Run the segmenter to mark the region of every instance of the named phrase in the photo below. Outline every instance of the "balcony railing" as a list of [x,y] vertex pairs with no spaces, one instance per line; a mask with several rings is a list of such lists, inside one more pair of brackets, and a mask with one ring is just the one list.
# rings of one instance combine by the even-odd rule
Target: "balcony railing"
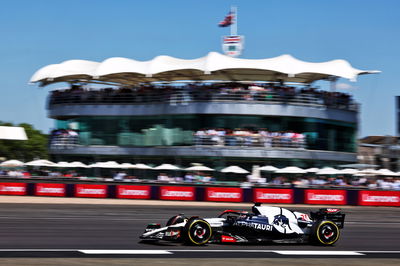
[[244,147],[267,148],[294,148],[303,149],[307,148],[306,142],[304,138],[294,139],[280,137],[272,138],[274,137],[256,136],[244,136],[231,135],[227,136],[194,136],[191,142],[177,144],[175,143],[160,145],[148,143],[147,145],[131,145],[133,144],[123,145],[120,143],[107,143],[103,139],[96,138],[91,143],[81,143],[77,137],[65,136],[52,136],[50,143],[50,148],[54,150],[59,149],[73,149],[78,146],[95,145],[107,145],[130,146],[140,147],[163,146],[205,146],[228,147]]
[[107,91],[88,91],[66,92],[55,91],[49,98],[48,105],[49,107],[60,104],[132,104],[155,103],[166,103],[172,105],[184,105],[193,102],[242,102],[253,103],[286,104],[301,105],[326,108],[326,107],[352,111],[358,111],[358,105],[348,97],[337,97],[329,94],[309,93],[282,93],[273,91],[225,90],[201,89],[203,90],[163,90],[143,92],[129,92]]

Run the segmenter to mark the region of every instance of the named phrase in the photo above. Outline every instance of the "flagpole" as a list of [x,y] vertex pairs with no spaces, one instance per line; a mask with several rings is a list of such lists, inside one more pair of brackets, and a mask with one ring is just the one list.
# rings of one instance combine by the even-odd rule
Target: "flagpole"
[[236,36],[237,34],[237,20],[238,22],[237,15],[237,7],[235,6],[231,6],[231,14],[233,14],[234,21],[233,22],[230,27],[230,32],[231,36]]

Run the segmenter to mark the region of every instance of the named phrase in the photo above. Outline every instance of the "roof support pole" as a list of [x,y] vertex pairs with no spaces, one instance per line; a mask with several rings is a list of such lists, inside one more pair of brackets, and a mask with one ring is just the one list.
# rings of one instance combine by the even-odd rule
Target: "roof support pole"
[[336,85],[338,78],[333,76],[329,78],[330,84],[330,88],[331,92],[335,92],[336,90]]

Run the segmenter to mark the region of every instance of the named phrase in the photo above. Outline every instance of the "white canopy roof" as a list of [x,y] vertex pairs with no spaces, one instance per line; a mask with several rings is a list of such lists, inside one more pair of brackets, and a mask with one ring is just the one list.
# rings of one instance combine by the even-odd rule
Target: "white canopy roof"
[[0,126],[0,139],[15,140],[26,140],[28,139],[24,128],[22,127],[1,126]]
[[210,52],[207,56],[195,59],[181,59],[162,55],[148,61],[139,61],[126,58],[116,57],[107,59],[102,62],[98,62],[83,60],[69,60],[57,64],[53,64],[40,68],[29,80],[33,83],[40,82],[45,85],[57,82],[79,81],[88,82],[108,82],[122,84],[135,84],[139,82],[190,80],[218,80],[241,81],[275,81],[282,80],[292,82],[303,82],[308,83],[313,81],[330,77],[340,77],[355,81],[358,75],[365,74],[377,73],[381,71],[362,70],[354,68],[346,61],[341,59],[317,63],[302,61],[295,58],[290,55],[282,55],[277,57],[264,59],[248,59],[234,58],[215,52]]

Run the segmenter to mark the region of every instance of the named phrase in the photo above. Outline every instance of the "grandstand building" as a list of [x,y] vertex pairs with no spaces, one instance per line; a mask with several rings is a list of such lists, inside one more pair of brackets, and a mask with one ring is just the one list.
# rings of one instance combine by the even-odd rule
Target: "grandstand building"
[[212,52],[199,59],[186,60],[163,56],[159,56],[149,61],[139,61],[123,58],[110,58],[100,63],[82,60],[72,60],[43,67],[32,76],[31,82],[44,86],[60,82],[68,82],[69,88],[51,91],[48,100],[48,116],[56,121],[49,146],[50,154],[58,161],[80,161],[84,162],[109,161],[156,164],[167,163],[190,167],[190,163],[200,163],[217,169],[229,165],[239,165],[250,170],[252,165],[271,164],[280,167],[294,165],[307,168],[357,162],[356,146],[359,108],[350,95],[332,91],[325,91],[315,88],[315,82],[321,80],[333,82],[340,78],[355,80],[359,75],[377,72],[356,69],[343,59],[320,63],[303,62],[288,55],[273,58],[252,60],[233,58]]

